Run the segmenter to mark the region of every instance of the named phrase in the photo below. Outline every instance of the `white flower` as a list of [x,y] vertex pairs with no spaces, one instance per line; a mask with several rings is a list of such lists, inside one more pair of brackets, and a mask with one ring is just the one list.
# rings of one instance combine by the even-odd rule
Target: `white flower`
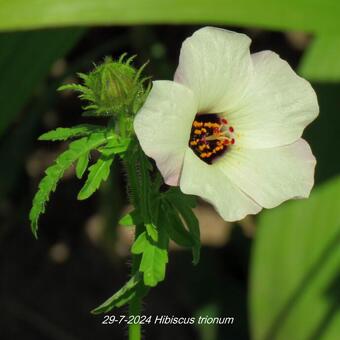
[[291,67],[274,52],[268,51],[250,54],[249,47],[251,41],[246,35],[216,28],[206,27],[197,31],[183,43],[181,50],[179,64],[173,81],[154,81],[150,95],[134,120],[134,128],[144,152],[154,159],[167,184],[180,187],[184,193],[197,195],[212,203],[223,218],[229,221],[239,220],[248,214],[258,213],[263,207],[272,208],[291,198],[299,198],[308,197],[314,182],[315,159],[307,142],[300,138],[305,127],[316,118],[319,110],[316,95],[309,83],[295,74]]

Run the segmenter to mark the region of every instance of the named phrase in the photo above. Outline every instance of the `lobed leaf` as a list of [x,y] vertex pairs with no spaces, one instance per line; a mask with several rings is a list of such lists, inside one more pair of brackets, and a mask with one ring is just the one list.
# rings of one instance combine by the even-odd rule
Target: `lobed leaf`
[[133,254],[142,254],[142,257],[139,269],[144,275],[144,284],[147,286],[154,287],[160,282],[164,280],[165,276],[165,271],[168,260],[168,251],[167,253],[168,240],[167,236],[159,229],[158,236],[158,240],[159,241],[155,242],[150,238],[146,232],[143,232],[137,239],[134,243],[131,250]]
[[95,133],[88,137],[85,137],[70,143],[69,148],[58,157],[53,165],[48,168],[45,172],[45,176],[41,181],[37,192],[34,197],[32,207],[29,216],[31,223],[31,228],[33,233],[37,238],[38,221],[41,214],[45,212],[45,204],[48,202],[50,194],[55,191],[58,182],[62,177],[66,169],[70,167],[72,163],[91,150],[96,148],[107,141],[106,137],[104,133]]

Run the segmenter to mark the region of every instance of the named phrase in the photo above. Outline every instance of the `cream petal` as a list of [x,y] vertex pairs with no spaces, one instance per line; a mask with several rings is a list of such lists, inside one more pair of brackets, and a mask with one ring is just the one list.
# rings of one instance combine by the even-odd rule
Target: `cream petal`
[[227,177],[221,170],[220,166],[217,164],[208,165],[197,157],[190,148],[187,148],[184,161],[180,182],[181,189],[184,193],[198,195],[213,205],[221,216],[227,221],[234,221],[239,220],[250,214],[257,214],[262,208],[244,193],[234,184]]
[[191,89],[194,93],[197,99],[199,112],[204,113],[216,113],[232,109],[242,98],[246,85],[251,77],[253,68],[249,50],[249,46],[251,41],[246,35],[222,29],[209,27],[205,27],[197,31],[190,37],[185,40],[182,46],[180,54],[179,65],[175,74],[175,81],[183,84]]
[[242,107],[233,111],[227,112],[226,117],[234,127],[237,136],[236,141],[238,145],[248,148],[262,148],[279,146],[292,143],[301,137],[303,131],[306,126],[317,117],[319,110],[316,94],[310,84],[295,73],[286,61],[282,60],[278,55],[270,51],[265,51],[251,55],[254,65],[254,76],[247,89],[246,94],[243,99]]
[[197,111],[197,106],[192,91],[184,86],[180,84],[170,81],[154,81],[152,89],[144,105],[135,117],[134,124],[134,128],[142,148],[147,155],[155,160],[157,165],[167,184],[172,185],[178,185],[179,178],[186,148],[188,144],[191,130],[191,126]]
[[266,208],[272,208],[291,198],[304,198],[308,197],[314,183],[314,170],[316,161],[308,144],[305,140],[301,139],[289,145],[273,148],[255,149],[233,148],[220,160],[221,164],[220,166],[224,174],[243,191],[252,198],[260,205]]

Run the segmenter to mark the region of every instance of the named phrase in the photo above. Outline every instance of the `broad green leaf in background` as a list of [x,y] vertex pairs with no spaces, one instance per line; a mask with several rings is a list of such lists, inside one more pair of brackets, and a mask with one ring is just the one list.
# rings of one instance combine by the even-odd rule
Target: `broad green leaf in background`
[[[167,24],[198,24],[229,25],[245,27],[254,27],[275,30],[301,31],[316,34],[316,41],[301,68],[303,75],[317,81],[340,80],[340,59],[335,57],[340,54],[340,28],[339,24],[340,8],[340,2],[336,0],[292,0],[282,1],[260,0],[256,1],[250,0],[214,0],[210,1],[200,0],[164,0],[160,2],[156,0],[130,0],[122,1],[100,0],[96,1],[88,0],[61,0],[57,1],[25,0],[0,0],[0,31],[15,30],[22,30],[36,28],[73,26],[78,25],[96,25]],[[318,60],[321,66],[317,71],[314,67]]]
[[[14,121],[18,114],[32,94],[36,87],[49,71],[54,61],[65,55],[80,37],[84,31],[83,29],[63,29],[61,30],[51,30],[31,32],[5,33],[0,33],[0,72],[1,76],[0,87],[0,135],[7,128],[10,123]],[[0,16],[3,14],[2,9],[6,2],[0,0]],[[14,12],[9,15],[12,18],[16,17],[17,13]]]
[[329,33],[327,34],[321,34],[316,37],[307,51],[304,55],[298,71],[302,76],[314,81],[322,82],[339,81],[340,79],[340,33]]
[[339,291],[340,273],[340,176],[327,182],[316,189],[309,199],[301,201],[291,201],[276,209],[265,212],[260,218],[252,256],[250,310],[252,334],[254,340],[284,340],[291,339],[308,340],[312,339],[333,340],[339,339],[340,329],[340,295]]
[[340,28],[338,22],[340,10],[340,2],[332,0],[292,0],[282,1],[260,0],[256,1],[248,0],[214,0],[210,1],[202,0],[165,0],[161,1],[155,0],[127,0],[123,1],[101,0],[64,0],[54,1],[48,0],[44,1],[38,0],[0,0],[0,30],[7,30],[76,25],[102,25],[151,23],[156,24],[170,23],[174,24],[187,23],[195,23],[226,24],[261,27],[280,30],[300,30],[312,32],[323,31],[335,31],[340,32]]

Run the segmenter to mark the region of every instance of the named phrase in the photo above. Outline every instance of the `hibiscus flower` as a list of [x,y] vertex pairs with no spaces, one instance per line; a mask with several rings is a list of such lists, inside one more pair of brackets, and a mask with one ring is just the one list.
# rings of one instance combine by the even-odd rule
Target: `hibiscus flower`
[[263,208],[272,208],[291,198],[307,198],[314,184],[314,170],[316,161],[307,142],[301,138],[304,128],[317,117],[319,110],[316,94],[309,83],[297,75],[285,61],[272,51],[267,51],[251,54],[249,48],[251,41],[246,35],[218,28],[206,27],[197,31],[183,43],[180,54],[179,64],[174,77],[174,81],[154,81],[152,89],[144,105],[137,114],[134,121],[134,128],[142,148],[147,155],[154,159],[167,185],[179,186],[184,193],[197,195],[214,205],[221,216],[228,221],[239,220],[249,214],[256,214]]

